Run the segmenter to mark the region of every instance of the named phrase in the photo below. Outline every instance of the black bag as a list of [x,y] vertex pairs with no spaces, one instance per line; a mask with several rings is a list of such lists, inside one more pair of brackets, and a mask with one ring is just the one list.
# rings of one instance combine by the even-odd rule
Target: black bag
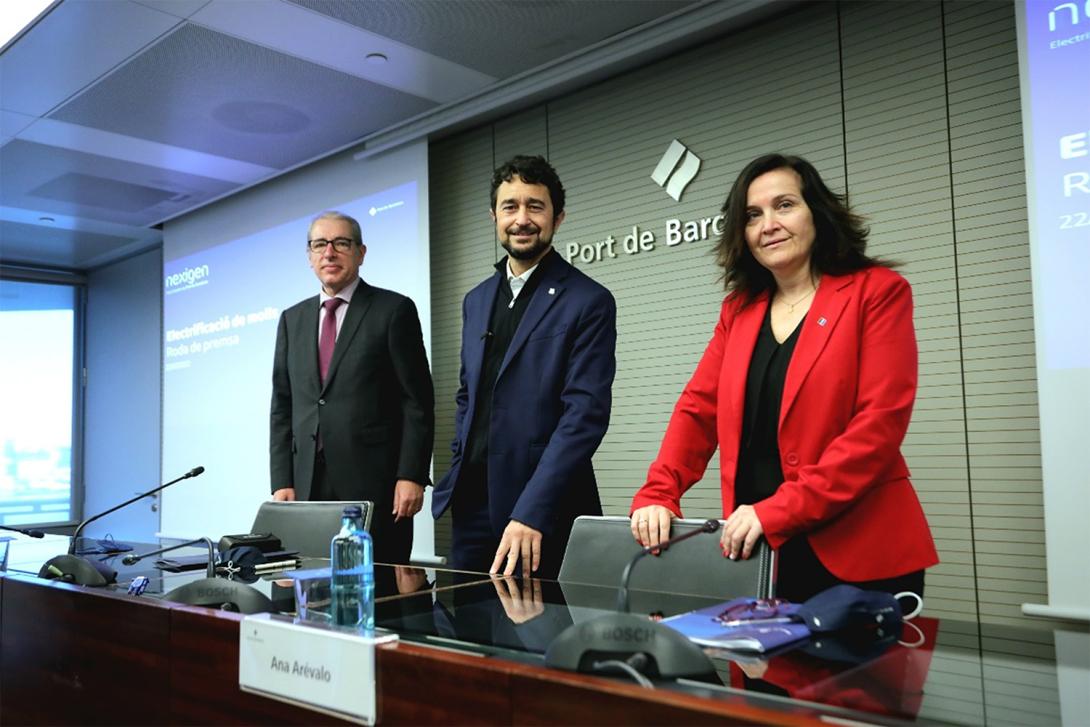
[[247,534],[223,535],[218,544],[218,550],[222,555],[232,548],[247,546],[255,548],[263,553],[268,553],[282,550],[283,546],[279,538],[269,533],[251,533]]

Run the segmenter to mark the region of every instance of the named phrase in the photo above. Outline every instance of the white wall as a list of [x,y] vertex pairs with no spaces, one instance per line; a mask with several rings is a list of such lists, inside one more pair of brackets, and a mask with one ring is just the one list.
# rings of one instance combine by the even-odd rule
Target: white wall
[[[90,273],[87,284],[86,341],[87,385],[85,395],[84,460],[84,515],[100,512],[160,483],[161,250],[154,249]],[[108,533],[119,539],[151,542],[159,526],[158,499],[149,499],[123,509],[89,526],[85,534],[99,538]]]

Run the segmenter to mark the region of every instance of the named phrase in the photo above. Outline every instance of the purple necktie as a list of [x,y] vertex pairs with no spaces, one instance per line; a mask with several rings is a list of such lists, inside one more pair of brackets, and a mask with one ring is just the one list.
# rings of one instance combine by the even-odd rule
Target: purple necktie
[[330,298],[322,304],[325,309],[325,316],[322,323],[319,339],[319,369],[321,383],[324,385],[333,353],[336,340],[337,330],[336,308],[345,301],[339,298]]

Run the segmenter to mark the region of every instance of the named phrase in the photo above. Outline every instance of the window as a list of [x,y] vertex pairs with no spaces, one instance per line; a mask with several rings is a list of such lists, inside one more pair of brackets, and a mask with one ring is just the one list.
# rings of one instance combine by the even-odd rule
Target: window
[[16,281],[0,280],[0,463],[0,524],[15,525],[66,523],[74,521],[73,487],[78,438],[79,389],[76,377],[80,352],[78,341],[81,288],[70,284]]

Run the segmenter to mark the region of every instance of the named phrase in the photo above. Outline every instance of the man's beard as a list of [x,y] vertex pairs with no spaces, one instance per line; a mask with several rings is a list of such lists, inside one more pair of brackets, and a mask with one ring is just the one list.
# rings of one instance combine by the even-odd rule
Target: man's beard
[[511,239],[512,235],[519,233],[525,234],[534,231],[523,229],[519,229],[514,233],[508,231],[506,236],[501,240],[501,244],[511,257],[518,260],[533,260],[542,254],[552,244],[552,237],[547,238],[541,235],[541,231],[535,228],[538,237],[535,243],[527,247],[521,247],[517,248],[512,244]]

